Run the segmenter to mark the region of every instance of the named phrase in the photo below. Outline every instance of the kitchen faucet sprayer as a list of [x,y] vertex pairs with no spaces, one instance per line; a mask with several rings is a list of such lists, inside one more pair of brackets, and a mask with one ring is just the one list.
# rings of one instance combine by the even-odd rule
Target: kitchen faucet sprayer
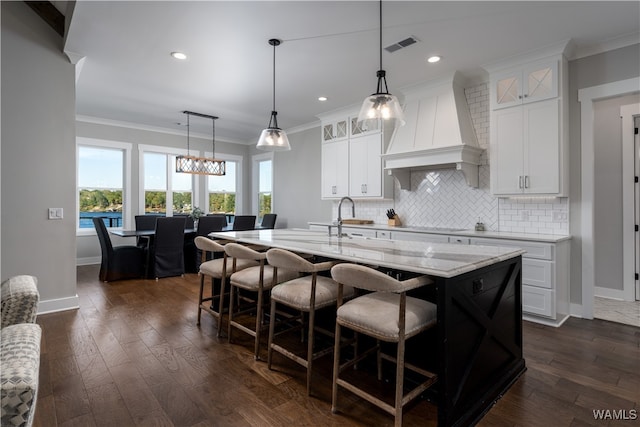
[[343,224],[341,212],[342,204],[345,200],[346,200],[350,201],[352,205],[352,217],[355,218],[355,204],[353,200],[349,197],[344,196],[346,197],[342,197],[339,203],[338,208],[338,213],[337,224],[338,228],[337,237],[339,238],[343,237],[342,230],[342,222]]

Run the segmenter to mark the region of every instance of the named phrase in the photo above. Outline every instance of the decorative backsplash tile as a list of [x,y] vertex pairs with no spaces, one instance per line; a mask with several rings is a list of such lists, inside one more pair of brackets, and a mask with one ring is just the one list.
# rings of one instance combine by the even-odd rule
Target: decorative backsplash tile
[[[398,213],[403,225],[419,227],[439,227],[472,229],[479,220],[484,222],[486,230],[542,234],[569,235],[569,198],[541,198],[533,197],[511,198],[497,198],[490,193],[489,160],[488,156],[490,119],[488,84],[484,83],[464,90],[480,148],[486,149],[481,158],[482,164],[479,168],[479,188],[468,187],[461,171],[450,169],[434,171],[417,171],[411,173],[411,190],[401,190],[397,182],[394,191],[394,200],[374,201],[356,200],[356,217],[362,219],[371,219],[378,223],[387,223],[386,210],[392,208]],[[337,218],[338,203],[333,204],[333,219]]]

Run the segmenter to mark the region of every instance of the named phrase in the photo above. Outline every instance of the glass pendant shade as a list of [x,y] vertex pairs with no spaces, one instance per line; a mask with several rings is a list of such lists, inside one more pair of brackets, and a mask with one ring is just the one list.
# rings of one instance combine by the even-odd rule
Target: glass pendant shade
[[404,115],[401,105],[397,97],[389,93],[386,80],[386,71],[382,69],[382,0],[379,0],[379,18],[380,22],[379,33],[380,67],[376,74],[377,78],[377,85],[376,92],[369,96],[364,100],[358,116],[358,121],[378,119],[395,119],[397,124],[401,126],[405,124]]
[[404,114],[398,98],[396,96],[386,93],[377,93],[369,96],[365,99],[358,115],[358,120],[362,121],[374,119],[396,119],[397,123],[401,125],[405,125]]
[[287,135],[278,125],[277,118],[277,112],[275,106],[275,48],[281,44],[281,41],[277,39],[271,39],[267,42],[273,47],[273,107],[268,126],[261,133],[256,146],[257,149],[268,151],[286,151],[291,149]]
[[285,132],[281,129],[277,127],[268,127],[261,132],[256,148],[267,151],[286,151],[291,149],[288,138]]

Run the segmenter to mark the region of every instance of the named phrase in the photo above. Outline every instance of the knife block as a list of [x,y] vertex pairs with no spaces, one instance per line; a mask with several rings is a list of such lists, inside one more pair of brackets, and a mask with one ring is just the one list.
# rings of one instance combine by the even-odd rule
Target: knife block
[[396,214],[393,218],[389,219],[388,220],[388,226],[400,226],[401,224],[401,222],[398,216]]

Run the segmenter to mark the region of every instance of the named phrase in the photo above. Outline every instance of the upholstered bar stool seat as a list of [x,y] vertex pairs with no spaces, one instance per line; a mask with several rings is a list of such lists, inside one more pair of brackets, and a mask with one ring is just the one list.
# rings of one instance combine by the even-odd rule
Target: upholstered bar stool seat
[[[315,333],[316,329],[315,320],[315,311],[321,309],[337,305],[338,293],[338,284],[329,277],[319,275],[320,272],[329,271],[337,262],[329,261],[314,263],[295,253],[286,250],[274,248],[267,251],[267,260],[276,270],[277,277],[280,282],[282,269],[291,269],[305,275],[304,276],[278,284],[271,290],[271,318],[275,318],[277,305],[281,304],[300,312],[299,321],[292,327],[283,331],[279,331],[277,335],[283,334],[295,329],[304,328],[304,313],[308,313],[307,351],[304,357],[297,355],[290,349],[284,348],[284,343],[280,344],[273,342],[276,335],[274,323],[270,324],[268,351],[268,366],[271,370],[272,360],[272,354],[274,350],[306,368],[307,372],[307,394],[310,394],[311,378],[313,361],[318,358],[330,353],[334,349],[330,347],[320,350],[314,349]],[[353,296],[354,290],[348,286],[343,289],[345,297]],[[326,331],[326,335],[334,335],[330,332]]]
[[[230,296],[228,334],[229,342],[232,338],[232,328],[238,329],[254,337],[254,358],[258,360],[262,332],[265,327],[264,314],[265,294],[269,293],[273,286],[284,281],[295,279],[300,275],[296,272],[286,269],[279,270],[277,276],[273,267],[266,263],[267,253],[258,251],[253,248],[235,243],[228,243],[225,247],[226,254],[234,259],[237,264],[240,260],[259,262],[258,266],[248,268],[235,272],[230,276],[229,281],[231,286]],[[234,305],[237,298],[236,290],[241,290],[257,294],[256,298],[238,312],[234,312]],[[234,316],[255,312],[255,327],[252,329],[246,326],[239,321],[235,321]],[[270,324],[275,320],[274,316],[270,316]]]
[[[437,321],[437,306],[427,301],[407,296],[408,291],[434,283],[428,276],[420,276],[401,281],[369,267],[347,263],[334,266],[331,272],[332,276],[339,284],[338,308],[336,316],[332,397],[332,412],[337,412],[339,385],[384,410],[395,417],[395,426],[402,426],[403,407],[414,399],[436,382],[437,376],[433,373],[405,362],[405,341],[434,326]],[[377,355],[378,380],[382,380],[381,359],[396,363],[395,386],[395,396],[393,405],[384,401],[353,382],[348,381],[339,375],[373,352]],[[353,359],[340,364],[340,340],[343,327],[376,338],[376,345],[360,355],[356,353]],[[421,375],[425,379],[405,394],[404,389],[405,368]],[[372,292],[343,303],[343,289],[346,285]],[[381,352],[380,341],[398,344],[395,358]]]
[[[199,268],[200,284],[197,324],[200,325],[201,315],[202,309],[208,312],[218,321],[218,329],[217,336],[221,336],[222,326],[222,314],[224,313],[225,291],[226,280],[230,277],[233,272],[260,265],[257,261],[252,260],[238,259],[228,264],[228,258],[223,245],[204,236],[197,236],[194,241],[196,246],[202,253],[202,261]],[[211,292],[209,297],[204,297],[204,285],[205,277],[211,277]],[[222,258],[217,258],[206,261],[207,253],[223,253]]]

